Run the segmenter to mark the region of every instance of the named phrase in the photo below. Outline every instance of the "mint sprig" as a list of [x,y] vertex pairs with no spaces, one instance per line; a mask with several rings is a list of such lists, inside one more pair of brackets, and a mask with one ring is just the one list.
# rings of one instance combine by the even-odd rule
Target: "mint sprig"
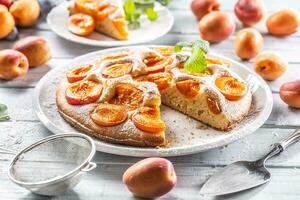
[[6,121],[10,119],[9,115],[8,114],[8,107],[4,104],[0,103],[0,123],[2,121]]
[[206,71],[207,69],[207,64],[205,56],[208,53],[209,49],[209,44],[207,41],[203,40],[198,40],[194,42],[180,42],[175,45],[174,50],[175,52],[179,52],[181,51],[185,48],[189,49],[191,52],[191,54],[184,64],[184,68],[188,71],[194,73],[202,73]]

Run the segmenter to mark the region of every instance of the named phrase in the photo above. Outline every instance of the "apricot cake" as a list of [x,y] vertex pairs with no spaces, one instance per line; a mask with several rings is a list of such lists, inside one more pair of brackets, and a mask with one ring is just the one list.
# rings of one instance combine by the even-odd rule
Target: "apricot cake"
[[70,14],[68,26],[70,31],[75,34],[82,36],[88,35],[95,30],[100,33],[102,33],[116,39],[121,40],[128,40],[128,31],[124,13],[122,5],[122,0],[75,0],[73,4],[69,8]]
[[226,131],[232,129],[248,113],[252,99],[252,95],[245,81],[232,71],[228,65],[228,62],[206,56],[204,61],[206,68],[200,72],[187,67],[186,63],[191,62],[190,58],[194,57],[189,50],[174,52],[172,47],[151,48],[135,47],[109,55],[103,56],[85,65],[81,65],[70,69],[58,87],[56,100],[59,111],[65,120],[79,130],[105,141],[138,146],[162,146],[165,142],[165,132],[166,126],[160,115],[160,102],[170,107],[216,129]]

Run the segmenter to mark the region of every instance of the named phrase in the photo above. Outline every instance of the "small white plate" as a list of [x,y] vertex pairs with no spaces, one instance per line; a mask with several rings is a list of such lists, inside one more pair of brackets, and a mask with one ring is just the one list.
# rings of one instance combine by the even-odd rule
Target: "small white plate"
[[82,44],[93,46],[109,47],[116,46],[120,46],[138,44],[148,42],[158,38],[164,35],[169,32],[173,25],[174,21],[174,17],[167,8],[163,6],[158,3],[155,4],[155,10],[157,10],[159,17],[156,21],[152,22],[148,20],[144,17],[141,18],[141,27],[135,30],[129,30],[129,39],[123,41],[114,39],[99,33],[93,32],[89,37],[84,37],[78,36],[69,32],[67,25],[69,14],[68,7],[73,2],[65,2],[56,7],[52,9],[50,13],[48,14],[47,21],[51,29],[57,34],[63,38],[70,41]]
[[[251,76],[254,81],[256,88],[253,93],[253,97],[255,102],[250,115],[246,117],[239,125],[229,132],[222,132],[209,128],[204,130],[199,128],[199,122],[166,106],[161,106],[162,119],[165,121],[167,127],[166,134],[167,139],[173,141],[167,148],[145,148],[109,143],[94,138],[95,144],[98,151],[120,155],[144,157],[155,156],[175,156],[191,154],[226,145],[243,137],[253,132],[265,123],[271,112],[273,104],[272,94],[267,84],[261,78],[257,76],[243,65],[231,59],[215,54],[211,54],[213,57],[225,59],[232,63],[231,69],[238,74],[245,80]],[[55,93],[57,85],[65,75],[68,69],[77,65],[88,63],[102,55],[108,54],[123,50],[125,49],[121,47],[93,52],[76,58],[65,66],[59,66],[49,72],[40,80],[35,89],[33,103],[33,107],[37,115],[43,124],[51,131],[55,134],[67,132],[78,132],[63,119],[58,112],[55,101],[56,97]],[[159,46],[147,46],[151,48]]]

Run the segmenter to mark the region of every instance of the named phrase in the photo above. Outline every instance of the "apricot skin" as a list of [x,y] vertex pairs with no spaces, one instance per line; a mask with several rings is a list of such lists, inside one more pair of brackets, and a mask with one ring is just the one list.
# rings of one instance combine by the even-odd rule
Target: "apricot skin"
[[220,6],[220,4],[218,0],[193,0],[191,4],[191,9],[194,14],[199,21],[204,15],[205,15],[213,11],[215,11],[219,10]]
[[287,10],[282,10],[271,15],[267,20],[266,25],[269,33],[276,36],[284,36],[292,34],[298,31],[299,26],[300,22],[299,14],[297,11],[290,9],[285,9]]
[[257,23],[262,20],[266,12],[265,6],[263,1],[261,0],[239,0],[235,5],[235,6],[234,10],[237,17],[244,25],[249,26],[253,25]]
[[19,0],[15,2],[12,5],[9,10],[10,12],[13,16],[17,25],[21,27],[30,27],[34,25],[37,21],[40,13],[40,8],[39,4],[37,0]]
[[288,82],[283,84],[280,88],[280,98],[287,104],[292,107],[296,108],[300,108],[300,80],[295,80],[297,81]]
[[26,57],[21,53],[17,51],[8,49],[6,50],[1,50],[0,53],[0,79],[9,80],[11,80],[24,75],[27,73],[28,69],[28,61]]
[[209,13],[203,17],[199,23],[199,29],[202,39],[206,40],[212,43],[220,42],[226,39],[234,32],[235,28],[235,23],[233,18],[227,13],[222,12],[218,11],[214,11],[214,12]]
[[131,192],[135,195],[139,197],[148,198],[155,198],[163,195],[167,193],[176,185],[177,179],[172,163],[165,159],[152,157],[154,158],[148,158],[140,161],[128,168],[123,175],[123,181],[129,190]]
[[247,29],[243,29],[237,33],[235,41],[235,51],[236,55],[240,57],[241,59],[246,60],[253,58],[260,52],[263,46],[263,38],[261,34],[257,31],[255,29],[249,28],[245,28]]
[[28,59],[30,67],[36,67],[41,65],[47,62],[51,57],[51,52],[48,45],[47,41],[44,38],[36,36],[30,36],[18,41],[14,46],[13,49],[14,49],[23,53]]
[[12,32],[15,26],[14,18],[13,17],[8,11],[7,7],[3,5],[0,5],[0,39],[4,38]]
[[254,69],[256,72],[257,73],[265,79],[271,81],[275,80],[281,76],[285,73],[287,69],[288,63],[285,59],[276,53],[272,52],[262,52],[255,58],[254,65]]

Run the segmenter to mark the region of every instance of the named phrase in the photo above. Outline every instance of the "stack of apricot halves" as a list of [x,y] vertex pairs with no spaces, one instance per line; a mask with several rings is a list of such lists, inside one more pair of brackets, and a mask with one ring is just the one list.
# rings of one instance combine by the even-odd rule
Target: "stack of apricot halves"
[[[236,55],[243,60],[248,60],[254,58],[254,71],[266,80],[273,81],[277,79],[287,71],[288,63],[282,56],[274,52],[269,51],[265,52],[261,52],[263,45],[263,38],[260,32],[250,27],[266,19],[265,25],[268,32],[268,34],[278,37],[288,36],[298,31],[300,23],[299,13],[292,9],[286,9],[275,12],[267,17],[267,10],[263,0],[238,0],[234,7],[234,12],[239,21],[246,27],[238,32],[235,37],[234,48]],[[198,20],[200,20],[198,29],[202,38],[213,43],[220,42],[228,38],[235,30],[236,24],[233,18],[230,14],[220,11],[221,5],[218,0],[193,0],[191,4],[191,9]],[[280,98],[291,107],[300,108],[300,80],[283,84],[280,90]]]

